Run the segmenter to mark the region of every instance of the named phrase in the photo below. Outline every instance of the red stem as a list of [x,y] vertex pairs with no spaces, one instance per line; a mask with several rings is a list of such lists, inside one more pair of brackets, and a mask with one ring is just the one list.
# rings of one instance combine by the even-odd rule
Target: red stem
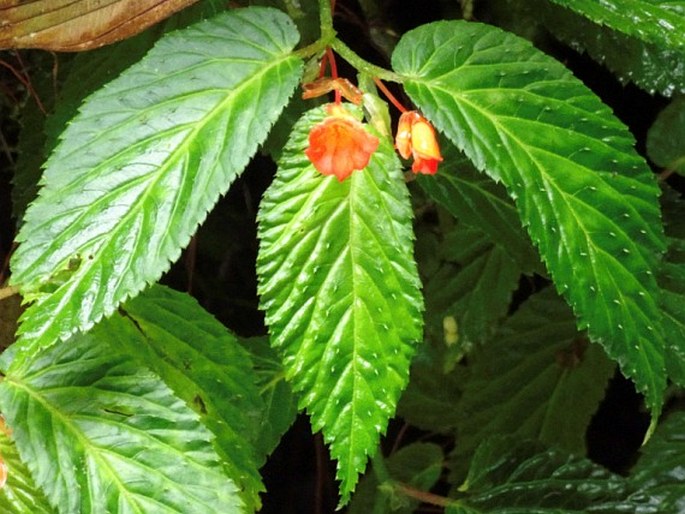
[[373,79],[375,83],[380,90],[401,113],[405,113],[408,109],[403,106],[389,90],[382,82],[381,80],[375,77]]
[[[326,50],[326,54],[328,58],[328,61],[330,65],[331,72],[331,76],[334,80],[338,78],[337,63],[336,65],[335,56],[331,48],[329,46]],[[342,96],[340,90],[336,88],[335,93],[335,103],[340,104],[342,100]]]

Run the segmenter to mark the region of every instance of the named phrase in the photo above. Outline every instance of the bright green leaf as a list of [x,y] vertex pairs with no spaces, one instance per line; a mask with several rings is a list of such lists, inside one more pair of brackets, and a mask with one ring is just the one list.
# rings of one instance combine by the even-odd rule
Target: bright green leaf
[[444,132],[479,168],[504,183],[559,290],[574,309],[580,329],[588,328],[591,338],[601,343],[611,358],[618,361],[624,374],[634,380],[656,418],[660,410],[666,381],[657,286],[654,274],[664,244],[658,202],[659,191],[649,168],[634,150],[632,136],[601,101],[565,68],[518,37],[482,24],[455,21],[430,24],[405,34],[393,54],[393,67],[405,77],[405,91],[439,130]]
[[17,239],[21,243],[12,260],[13,283],[19,285],[27,301],[35,301],[26,312],[20,329],[24,339],[42,345],[89,327],[104,316],[111,314],[121,301],[138,293],[145,285],[156,281],[176,258],[210,208],[244,168],[297,85],[302,62],[290,52],[299,39],[292,22],[280,12],[266,8],[236,9],[163,37],[143,59],[88,99],[62,136],[62,141],[48,162],[39,199],[27,210],[26,221]]
[[429,491],[435,484],[441,475],[444,455],[441,448],[436,444],[418,442],[402,448],[383,460],[382,464],[388,476],[379,481],[380,472],[377,468],[381,463],[374,459],[374,471],[370,472],[362,479],[356,492],[353,496],[348,510],[348,514],[384,514],[390,512],[397,514],[412,514],[419,505],[419,501],[403,494],[403,487],[409,487],[422,491]]
[[431,198],[462,222],[480,229],[487,233],[493,243],[501,246],[511,258],[515,259],[526,273],[534,271],[544,273],[537,254],[521,225],[515,205],[501,185],[474,169],[473,164],[450,143],[441,145],[444,161],[440,166],[439,173],[434,176],[419,175],[416,180]]
[[607,384],[614,372],[615,364],[607,359],[599,345],[590,343],[576,331],[574,316],[568,307],[552,290],[548,289],[530,298],[502,327],[489,343],[471,356],[472,372],[457,408],[461,418],[458,427],[458,439],[453,458],[458,469],[465,463],[479,444],[488,436],[509,434],[524,438],[530,438],[580,454],[585,453],[585,433],[591,419],[604,395]]
[[255,452],[255,436],[259,433],[262,414],[265,408],[256,385],[257,377],[247,353],[229,331],[207,312],[190,296],[161,286],[155,285],[124,305],[125,317],[133,321],[129,329],[130,337],[122,338],[119,344],[131,355],[159,375],[175,394],[198,413],[204,425],[216,436],[215,447],[227,466],[229,475],[244,492],[243,498],[249,510],[258,510],[261,505],[258,493],[264,491],[258,469],[265,456]]
[[510,436],[486,440],[478,449],[473,459],[466,482],[460,486],[458,499],[444,511],[449,514],[560,514],[604,512],[604,503],[624,498],[627,490],[626,481],[621,477],[610,473],[603,468],[586,459],[570,455],[559,449],[547,449],[539,443],[531,441],[520,441]]
[[652,162],[663,168],[685,175],[685,97],[679,97],[671,102],[658,116],[654,123],[650,128],[647,135],[647,153]]
[[223,472],[222,465],[210,442],[212,435],[199,421],[197,416],[155,375],[118,351],[117,346],[129,331],[115,317],[85,335],[79,335],[18,361],[16,370],[12,364],[0,387],[0,408],[5,416],[23,461],[52,504],[61,512],[119,512],[225,514],[241,511],[241,503],[235,486]]
[[7,481],[0,491],[0,511],[4,514],[49,514],[55,512],[45,498],[42,491],[38,488],[28,470],[21,460],[14,444],[3,430],[0,430],[0,457],[6,466],[7,476]]
[[309,129],[324,118],[324,110],[319,108],[306,114],[296,126],[292,137],[283,152],[275,181],[264,195],[259,214],[260,248],[258,258],[259,292],[272,338],[271,343],[281,354],[288,378],[302,398],[300,405],[308,409],[315,430],[322,430],[332,457],[338,461],[338,478],[342,481],[340,502],[345,503],[366,463],[368,455],[375,453],[380,437],[394,411],[400,393],[407,383],[415,342],[422,338],[422,303],[418,275],[412,255],[412,213],[399,162],[389,142],[383,138],[365,170],[353,172],[350,178],[342,182],[320,175],[304,155]]
[[639,39],[657,44],[664,48],[685,49],[685,3],[679,0],[549,0],[555,3],[570,9],[590,19],[596,23]]

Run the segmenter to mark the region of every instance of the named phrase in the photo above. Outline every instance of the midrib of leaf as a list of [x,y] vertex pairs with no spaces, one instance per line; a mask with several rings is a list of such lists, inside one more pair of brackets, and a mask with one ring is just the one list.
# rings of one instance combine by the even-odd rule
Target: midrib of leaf
[[[141,514],[145,514],[136,500],[139,495],[133,494],[127,489],[110,463],[102,455],[108,453],[120,459],[131,461],[138,467],[147,469],[157,477],[176,486],[177,484],[164,474],[157,473],[157,470],[104,447],[93,445],[80,428],[73,422],[71,417],[64,414],[59,410],[54,408],[48,400],[34,389],[22,382],[13,380],[10,374],[5,379],[18,389],[25,391],[29,397],[38,403],[56,419],[60,421],[83,446],[85,455],[94,459],[98,464],[98,469],[107,471],[110,478],[117,486],[119,493],[129,500],[127,504]],[[146,431],[132,428],[131,426],[110,419],[79,413],[76,418],[85,419],[92,419],[100,423],[123,427],[127,431],[133,431],[156,444],[163,444],[166,451],[172,451],[183,458],[184,454],[176,448],[160,441],[148,435]],[[44,389],[43,392],[56,391],[83,390],[83,386],[62,386]],[[46,372],[52,372],[60,367],[60,365],[55,365],[37,373],[32,373],[30,378],[35,378]],[[138,402],[142,401],[155,407],[161,407],[156,403],[146,398],[135,397]],[[194,494],[192,497],[195,502],[204,502]],[[152,496],[142,496],[147,501],[155,501]],[[94,499],[93,504],[97,504],[98,499]],[[69,367],[69,364],[63,364],[64,367]],[[164,508],[169,507],[160,503]]]
[[[482,109],[477,105],[469,102],[465,95],[458,96],[451,92],[436,86],[431,86],[435,89],[440,89],[446,94],[461,100],[475,110],[489,119],[498,130],[506,134],[518,143],[520,147],[525,149],[530,161],[535,163],[536,169],[546,185],[552,186],[557,193],[558,197],[562,199],[567,206],[571,205],[573,197],[559,187],[557,183],[551,175],[545,173],[545,169],[530,150],[531,148],[547,154],[553,158],[560,158],[576,166],[583,167],[589,174],[594,172],[588,167],[570,160],[568,157],[552,153],[548,150],[538,147],[532,147],[519,138],[505,126],[499,122],[498,118],[490,116],[488,112]],[[577,216],[575,209],[569,207],[568,210],[576,221],[577,225],[583,228],[583,232],[588,248],[592,247],[595,251],[602,252],[620,265],[621,263],[610,254],[597,247],[588,236],[588,232],[581,218]],[[579,202],[595,212],[600,216],[607,218],[601,211],[594,206],[585,202]],[[499,118],[508,119],[530,124],[530,120],[524,120],[500,115]],[[637,252],[645,266],[649,267],[641,253]],[[557,208],[554,204],[550,203],[552,209]],[[557,130],[558,126],[548,125]],[[588,140],[596,143],[596,140],[588,138]],[[513,157],[516,152],[508,152]],[[625,236],[630,239],[628,234],[622,231]],[[628,204],[627,207],[633,210],[632,206]],[[535,124],[542,124],[536,120]],[[473,134],[478,133],[477,128]],[[565,237],[560,242],[564,243]],[[469,117],[464,116],[467,120]],[[471,89],[468,91],[476,91]]]
[[[623,268],[623,264],[611,254],[596,246],[590,237],[583,221],[577,215],[576,209],[569,207],[572,203],[573,197],[559,187],[556,181],[548,174],[544,172],[545,168],[539,162],[531,148],[547,154],[553,158],[560,158],[569,162],[575,166],[580,166],[589,173],[593,171],[581,164],[571,160],[564,156],[552,153],[545,149],[528,145],[502,124],[498,118],[509,119],[527,124],[532,121],[504,116],[492,117],[489,113],[467,99],[465,95],[459,95],[438,86],[431,85],[432,88],[440,90],[445,94],[465,103],[485,117],[500,131],[518,143],[519,147],[525,150],[530,162],[534,163],[537,171],[545,184],[551,187],[557,193],[556,197],[562,200],[575,220],[577,226],[582,228],[585,242],[588,250],[603,254],[617,264]],[[599,216],[607,218],[600,210],[590,204],[580,201],[582,205],[593,210]],[[637,251],[633,248],[631,253],[637,254],[645,268],[650,268],[641,252]],[[616,290],[621,292],[622,288],[616,284],[614,275],[609,275],[616,286]],[[593,259],[589,259],[593,266],[593,272],[597,275]],[[626,202],[626,207],[634,212],[633,206]],[[625,300],[621,304],[621,310],[625,313]],[[550,202],[550,207],[556,211],[555,202]],[[582,134],[589,141],[597,144],[597,140],[591,139]],[[509,152],[513,161],[517,152]],[[480,132],[475,127],[472,134],[476,135]],[[564,244],[566,238],[560,238],[560,244]],[[640,350],[644,357],[644,349],[640,344]],[[628,240],[631,240],[628,234],[622,231]],[[571,255],[570,249],[566,248],[566,254]],[[550,124],[550,128],[559,129],[555,126]],[[471,116],[464,116],[470,122]],[[477,91],[469,88],[469,92]],[[622,319],[630,319],[625,315]],[[537,120],[535,124],[541,124]],[[652,303],[656,310],[656,304]],[[622,228],[617,225],[618,230]]]
[[[155,133],[133,145],[124,154],[139,147],[145,146],[148,142],[160,139],[160,135],[180,133],[189,126],[194,126],[182,142],[157,169],[150,177],[142,175],[120,185],[115,189],[99,198],[98,202],[85,209],[72,225],[74,231],[78,231],[83,225],[82,220],[87,218],[93,211],[97,211],[104,200],[112,197],[121,189],[125,187],[125,193],[130,191],[130,184],[135,184],[139,179],[141,183],[149,180],[150,184],[145,189],[143,193],[116,225],[115,233],[119,233],[126,224],[133,218],[137,219],[151,191],[174,165],[182,161],[188,151],[188,147],[196,140],[197,134],[203,130],[205,126],[223,112],[227,105],[246,88],[252,85],[255,80],[258,84],[260,77],[270,71],[287,58],[276,61],[272,67],[264,67],[257,73],[236,88],[231,90],[231,94],[226,96],[215,108],[197,122],[192,122]],[[119,153],[93,169],[100,170],[108,167],[110,161],[120,159],[123,154]],[[103,239],[112,239],[112,231],[101,235],[91,240],[94,244]],[[95,264],[103,252],[107,249],[107,245],[101,245],[92,260]],[[165,102],[161,102],[149,110],[153,111],[166,103],[176,103],[180,97],[175,97]],[[83,266],[88,259],[84,259],[79,268],[78,272],[90,270],[92,266]],[[171,219],[179,206],[177,201],[170,215]],[[127,261],[130,262],[135,252],[129,252]],[[79,285],[79,281],[72,281],[72,289]],[[187,173],[187,166],[182,166],[183,171],[182,176]],[[203,96],[206,90],[192,94]],[[128,124],[128,119],[115,127]],[[88,180],[89,176],[84,174],[82,180]],[[67,257],[62,263],[69,262]],[[229,62],[235,62],[232,58]]]
[[[105,450],[89,444],[90,442],[77,427],[70,422],[70,418],[62,414],[59,410],[52,408],[51,404],[45,400],[44,396],[37,393],[34,389],[27,386],[24,383],[12,380],[10,375],[6,379],[18,389],[23,390],[55,418],[59,420],[64,426],[69,428],[71,433],[75,436],[87,451],[87,455],[95,459],[99,465],[99,469],[106,469],[109,473],[110,477],[116,484],[119,491],[129,500],[128,504],[136,509],[134,511],[144,514],[138,507],[137,503],[132,500],[127,489],[123,485],[118,476],[108,462],[100,456],[100,450]],[[62,387],[48,389],[54,390],[82,389],[79,387]],[[98,418],[97,421],[104,422],[105,418]],[[95,504],[95,502],[91,498],[91,504]],[[58,365],[52,368],[57,369]],[[36,374],[33,376],[38,376],[41,374]]]

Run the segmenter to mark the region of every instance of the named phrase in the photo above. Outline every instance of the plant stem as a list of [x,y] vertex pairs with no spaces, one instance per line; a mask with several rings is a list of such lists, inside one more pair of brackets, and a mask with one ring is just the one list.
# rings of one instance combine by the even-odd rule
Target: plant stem
[[398,82],[402,83],[403,79],[398,75],[391,71],[373,64],[360,57],[360,56],[339,39],[335,38],[331,44],[332,47],[338,54],[359,71],[366,73],[370,75],[386,81]]
[[319,0],[319,10],[320,24],[321,40],[325,40],[330,33],[334,32],[333,26],[333,22],[331,4],[331,0]]
[[460,505],[459,501],[448,498],[428,492],[416,489],[406,484],[399,482],[395,482],[395,486],[400,493],[404,495],[415,499],[427,504],[433,505],[445,508],[451,505]]
[[375,77],[373,79],[375,84],[380,90],[401,113],[405,113],[407,110],[396,98],[388,89],[379,78]]

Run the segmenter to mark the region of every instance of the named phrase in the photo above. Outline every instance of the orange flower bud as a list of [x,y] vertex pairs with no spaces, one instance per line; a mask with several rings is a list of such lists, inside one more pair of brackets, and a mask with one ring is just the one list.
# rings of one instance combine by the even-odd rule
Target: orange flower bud
[[397,134],[395,140],[395,146],[401,156],[407,160],[411,155],[414,160],[412,167],[413,173],[433,174],[437,172],[438,163],[443,161],[435,133],[431,123],[416,111],[409,111],[402,114],[399,121]]
[[305,154],[317,170],[324,175],[335,175],[341,182],[351,175],[354,170],[362,170],[367,166],[372,155],[379,145],[380,140],[365,130],[364,125],[358,121],[341,106],[333,104],[328,106],[329,116],[311,129],[309,136],[309,147],[305,150]]

